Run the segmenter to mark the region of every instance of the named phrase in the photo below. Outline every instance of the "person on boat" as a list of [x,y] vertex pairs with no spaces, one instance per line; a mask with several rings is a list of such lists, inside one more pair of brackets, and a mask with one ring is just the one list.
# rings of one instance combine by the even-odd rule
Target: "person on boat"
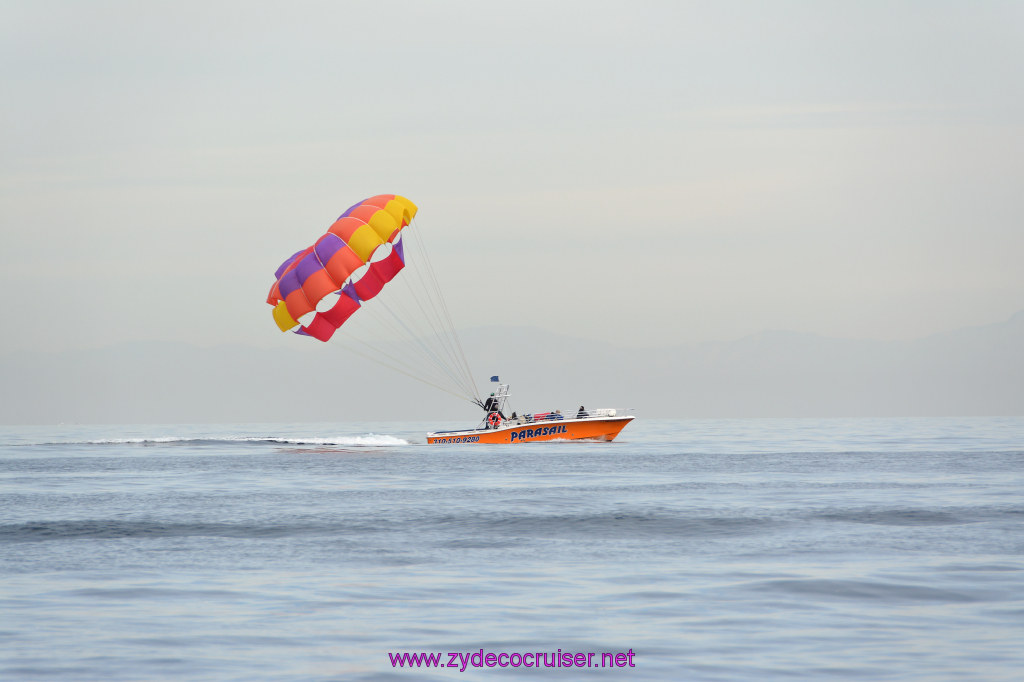
[[495,397],[494,393],[491,393],[489,398],[484,403],[483,408],[486,413],[497,412],[503,420],[507,419],[500,409],[500,400]]
[[495,397],[494,393],[491,393],[489,398],[483,403],[483,408],[487,414],[485,422],[485,428],[496,428],[507,419],[500,409],[500,400]]
[[584,406],[581,405],[576,416],[577,419],[585,418],[589,416],[585,409]]

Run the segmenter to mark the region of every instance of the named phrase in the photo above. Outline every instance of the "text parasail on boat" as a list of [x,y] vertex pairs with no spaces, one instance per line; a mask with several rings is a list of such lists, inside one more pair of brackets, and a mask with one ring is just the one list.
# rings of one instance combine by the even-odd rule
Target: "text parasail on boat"
[[336,345],[372,361],[474,403],[482,404],[423,241],[418,227],[409,230],[418,207],[406,197],[388,194],[370,197],[348,208],[312,245],[293,254],[278,267],[267,301],[273,308],[273,318],[280,329]]

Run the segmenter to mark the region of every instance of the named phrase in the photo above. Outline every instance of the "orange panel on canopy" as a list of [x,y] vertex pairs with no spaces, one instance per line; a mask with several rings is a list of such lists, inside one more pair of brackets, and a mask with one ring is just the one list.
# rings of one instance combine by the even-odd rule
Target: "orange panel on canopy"
[[286,297],[285,301],[288,313],[296,320],[308,313],[313,311],[314,307],[310,302],[301,288],[298,288]]
[[357,254],[346,245],[342,248],[338,249],[330,259],[324,266],[327,271],[335,282],[343,284],[355,270],[363,265]]
[[307,278],[301,287],[306,296],[307,300],[314,305],[326,296],[340,289],[341,284],[336,284],[326,270],[321,269]]
[[364,220],[348,216],[336,220],[327,231],[334,234],[347,243],[355,231],[359,228],[367,224]]

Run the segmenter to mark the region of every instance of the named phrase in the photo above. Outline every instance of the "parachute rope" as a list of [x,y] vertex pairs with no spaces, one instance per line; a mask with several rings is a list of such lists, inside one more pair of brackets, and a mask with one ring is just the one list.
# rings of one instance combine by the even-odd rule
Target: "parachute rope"
[[[396,313],[392,306],[396,305],[393,296],[391,302],[382,302],[372,311],[367,311],[369,317],[391,337],[405,345],[409,345],[417,349],[423,356],[418,359],[427,361],[434,370],[447,377],[448,381],[464,394],[473,395],[472,386],[468,391],[466,385],[439,354],[437,349],[430,344],[429,338],[423,329],[416,330],[408,323],[417,317],[410,313]],[[398,359],[381,349],[379,344],[363,344],[375,347],[394,361]],[[426,369],[422,362],[418,369],[423,373]],[[412,365],[407,365],[411,371],[415,371]]]
[[443,320],[447,323],[448,335],[442,334],[440,336],[447,339],[454,359],[458,359],[458,365],[461,370],[463,378],[470,390],[471,395],[479,399],[474,388],[473,376],[450,314],[449,310],[431,261],[427,252],[426,245],[422,230],[417,222],[416,234],[420,238],[414,240],[414,246],[419,246],[421,253],[421,259],[424,264],[424,269],[431,282],[430,288],[434,293],[432,304],[436,301],[440,306],[443,313]]
[[394,365],[383,361],[380,358],[364,352],[355,346],[343,342],[336,344],[339,350],[343,349],[356,354],[377,364],[407,376],[417,381],[425,384],[453,396],[471,402],[475,402],[462,394],[452,391],[439,384],[411,371],[407,371],[397,364]]

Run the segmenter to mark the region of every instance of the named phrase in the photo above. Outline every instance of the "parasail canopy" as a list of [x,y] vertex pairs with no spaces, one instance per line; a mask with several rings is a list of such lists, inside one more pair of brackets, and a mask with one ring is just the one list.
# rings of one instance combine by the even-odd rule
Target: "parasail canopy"
[[278,268],[267,301],[273,307],[273,318],[282,331],[293,330],[325,342],[367,301],[375,297],[405,266],[405,255],[401,239],[403,228],[409,225],[417,210],[416,205],[404,197],[387,194],[374,196],[356,204],[344,212],[313,245],[295,253]]
[[[332,345],[476,404],[482,404],[423,239],[423,230],[404,232],[418,211],[416,205],[402,196],[387,194],[368,198],[347,209],[314,243],[290,256],[277,270],[267,301],[273,308],[273,318],[280,329],[327,341],[370,299],[376,299],[337,337]],[[396,279],[404,269],[410,273]],[[370,332],[370,339],[359,337]]]

